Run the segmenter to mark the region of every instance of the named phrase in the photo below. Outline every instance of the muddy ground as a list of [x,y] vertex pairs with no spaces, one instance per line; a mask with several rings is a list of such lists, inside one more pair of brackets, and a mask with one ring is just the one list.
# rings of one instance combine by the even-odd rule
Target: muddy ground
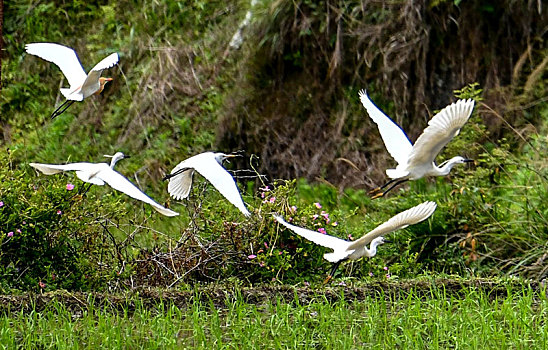
[[[438,279],[426,281],[415,281],[375,282],[357,287],[345,285],[340,281],[324,287],[298,287],[286,285],[265,285],[250,287],[239,287],[218,285],[212,286],[196,286],[193,290],[183,291],[148,289],[140,289],[114,294],[94,292],[71,292],[62,290],[44,293],[27,293],[19,295],[0,295],[0,313],[41,311],[54,301],[58,301],[75,314],[85,310],[101,308],[114,312],[125,310],[130,312],[137,307],[155,309],[159,303],[176,305],[180,308],[185,308],[198,300],[207,304],[211,302],[217,307],[225,309],[227,302],[240,299],[247,303],[259,305],[277,300],[304,305],[314,301],[325,301],[334,302],[343,299],[349,302],[365,300],[368,296],[382,296],[389,300],[405,298],[411,294],[425,299],[431,297],[433,291],[441,291],[436,295],[459,296],[467,293],[472,289],[482,292],[492,299],[506,297],[509,292],[514,294],[529,289],[539,292],[547,286],[542,284],[519,281],[502,283],[498,281],[479,279],[461,281],[448,279]],[[543,297],[544,293],[535,293],[537,299]]]

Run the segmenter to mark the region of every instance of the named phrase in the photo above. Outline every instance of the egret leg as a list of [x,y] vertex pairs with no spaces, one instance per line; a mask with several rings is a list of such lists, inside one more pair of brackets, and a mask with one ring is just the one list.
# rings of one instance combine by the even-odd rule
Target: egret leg
[[90,189],[93,184],[91,183],[90,183],[85,190],[81,195],[84,196]]
[[161,180],[163,181],[167,180],[180,174],[188,170],[193,169],[191,168],[185,167],[180,169],[174,173],[165,175],[163,179]]
[[332,278],[335,273],[341,262],[342,261],[339,261],[334,264],[334,265],[326,279],[325,279],[323,283],[324,285],[328,283]]
[[370,191],[369,192],[370,196],[371,195],[378,192],[382,191],[382,189],[383,189],[394,182],[398,180],[398,178],[397,178],[389,181],[380,187],[378,187]]
[[73,100],[67,100],[57,108],[52,114],[50,118],[53,119],[58,116],[60,115],[70,107],[74,102]]
[[397,186],[409,180],[410,179],[399,179],[401,180],[397,181],[391,186],[386,190],[378,193],[371,197],[371,199],[375,199],[381,197],[382,197],[391,190]]

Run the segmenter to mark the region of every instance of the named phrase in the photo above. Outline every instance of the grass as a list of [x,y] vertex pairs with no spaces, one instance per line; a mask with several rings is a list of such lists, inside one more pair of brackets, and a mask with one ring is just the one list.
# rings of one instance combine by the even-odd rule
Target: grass
[[535,291],[530,288],[508,289],[506,296],[492,295],[487,291],[467,286],[456,294],[442,288],[433,286],[426,290],[379,291],[360,300],[345,298],[345,289],[339,289],[340,297],[332,301],[319,291],[310,291],[311,298],[302,301],[296,291],[294,298],[288,300],[273,293],[256,303],[246,301],[239,292],[215,299],[204,298],[199,291],[188,302],[186,307],[157,299],[152,305],[138,298],[126,300],[126,307],[119,309],[112,307],[100,307],[92,300],[81,303],[87,306],[79,308],[68,307],[58,301],[51,302],[41,311],[34,309],[29,312],[14,310],[5,313],[0,320],[0,344],[5,348],[113,348],[310,348],[347,349],[368,347],[377,349],[392,348],[485,348],[542,349],[548,347],[548,301],[544,291]]

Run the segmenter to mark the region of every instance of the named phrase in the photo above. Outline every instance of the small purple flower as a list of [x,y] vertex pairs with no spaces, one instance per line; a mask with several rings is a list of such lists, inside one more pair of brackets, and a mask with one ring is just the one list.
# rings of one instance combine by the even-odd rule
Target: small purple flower
[[323,208],[322,207],[322,206],[319,202],[315,202],[317,203],[314,203],[315,207],[319,209]]
[[338,226],[338,222],[333,222],[331,225],[334,227]]
[[18,233],[22,233],[23,232],[19,229],[16,229],[17,234]]
[[267,243],[265,242],[264,241],[264,245],[267,250],[269,248]]
[[252,254],[250,255],[248,255],[248,259],[253,259],[257,257],[256,255]]
[[276,197],[271,197],[269,201],[270,203],[274,203],[276,199]]
[[386,278],[388,279],[392,276],[390,274],[386,274]]
[[313,220],[316,220],[319,216],[320,215],[314,214],[312,217]]
[[7,237],[13,237],[14,233],[15,232],[11,231],[7,233]]
[[58,215],[61,215],[62,213],[61,209],[60,211],[59,209],[57,212]]
[[319,232],[323,234],[327,234],[326,230],[324,229],[326,228],[321,227],[323,228],[319,228],[318,231]]
[[2,201],[0,201],[0,207],[3,207],[4,206],[4,202]]
[[372,277],[375,275],[371,272],[369,272],[369,276]]
[[260,262],[259,265],[260,267],[264,267],[265,266],[264,262]]
[[75,186],[73,184],[69,183],[67,183],[66,188],[69,192],[70,191],[73,190]]
[[23,221],[22,224],[25,225],[27,224],[26,221]]
[[293,213],[295,213],[297,211],[297,207],[293,205],[293,206],[290,207],[290,211]]
[[263,188],[259,188],[261,191],[266,192],[270,191],[269,186],[267,185]]
[[310,283],[306,281],[302,283],[305,285],[303,286],[309,287],[310,285]]
[[44,282],[40,281],[39,284],[40,288],[43,288],[41,289],[45,288],[46,284]]
[[386,266],[382,268],[386,271],[388,271],[388,267]]
[[343,281],[342,281],[337,285],[342,286],[346,286],[346,283]]

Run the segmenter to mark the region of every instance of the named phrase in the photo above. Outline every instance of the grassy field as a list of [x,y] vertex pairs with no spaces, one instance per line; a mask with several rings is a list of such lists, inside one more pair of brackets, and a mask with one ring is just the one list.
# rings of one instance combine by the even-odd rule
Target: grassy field
[[493,289],[468,286],[455,289],[433,284],[425,288],[412,287],[398,289],[396,284],[387,289],[350,288],[345,286],[325,288],[293,288],[283,287],[277,291],[270,287],[242,290],[218,287],[215,298],[211,292],[195,290],[187,294],[170,292],[168,299],[160,296],[155,300],[153,293],[110,300],[98,300],[91,296],[69,294],[72,303],[67,303],[67,298],[52,297],[47,304],[31,303],[23,307],[14,307],[8,311],[4,308],[0,330],[0,343],[3,348],[131,348],[263,348],[315,348],[338,349],[369,348],[442,349],[449,348],[484,349],[491,347],[498,349],[545,349],[548,345],[548,302],[545,291],[524,287],[519,288],[499,286]]

